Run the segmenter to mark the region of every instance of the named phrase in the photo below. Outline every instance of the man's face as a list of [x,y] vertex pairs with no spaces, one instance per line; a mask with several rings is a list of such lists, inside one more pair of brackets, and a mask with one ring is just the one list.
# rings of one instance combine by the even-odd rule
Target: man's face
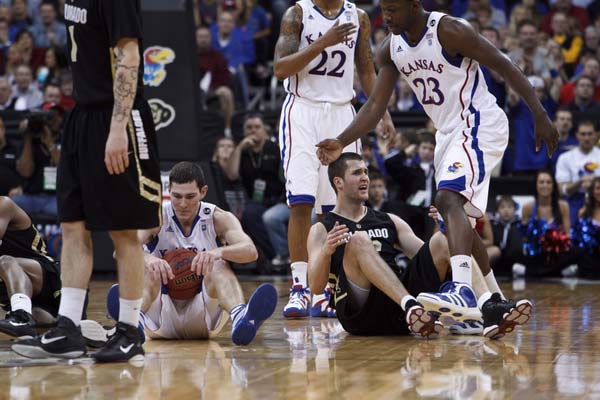
[[44,4],[40,6],[40,16],[43,24],[46,25],[50,25],[55,21],[56,17],[56,13],[53,6],[49,4]]
[[382,9],[384,22],[392,33],[396,35],[408,30],[409,28],[416,19],[417,13],[419,9],[419,0],[382,0],[380,4]]
[[170,189],[171,203],[177,217],[182,223],[191,221],[197,216],[201,198],[200,190],[196,182],[192,181],[187,183],[172,183]]
[[575,89],[575,95],[578,100],[586,102],[591,100],[593,96],[594,92],[594,85],[590,79],[578,79]]
[[595,29],[591,29],[587,30],[586,28],[585,35],[585,43],[587,47],[594,49],[598,46],[598,42],[599,38],[598,33]]
[[538,32],[536,27],[527,24],[522,26],[519,32],[519,40],[521,47],[527,50],[534,49],[537,45],[537,36]]
[[594,81],[595,82],[598,78],[600,74],[600,64],[597,59],[591,58],[585,61],[582,72],[582,76],[583,75],[588,77]]
[[481,32],[482,37],[483,36],[489,41],[497,48],[499,47],[499,41],[496,32],[492,30],[487,29],[483,29]]
[[217,150],[216,157],[217,155],[217,160],[224,160],[229,159],[235,148],[235,146],[234,142],[230,139],[222,139],[218,142],[217,146]]
[[516,213],[515,207],[514,207],[513,203],[505,201],[499,205],[498,210],[498,214],[503,221],[509,221],[513,219]]
[[16,70],[15,77],[15,81],[17,85],[20,90],[26,90],[31,83],[33,79],[31,70],[27,67],[21,66]]
[[571,130],[572,126],[572,116],[571,112],[567,111],[558,111],[556,115],[556,118],[555,125],[558,131],[563,134],[567,133]]
[[577,131],[576,136],[579,142],[579,146],[582,151],[588,151],[592,150],[597,141],[597,136],[594,127],[590,124],[583,124],[579,126]]
[[361,202],[367,201],[369,197],[369,183],[368,170],[363,160],[346,160],[346,167],[342,187],[345,198],[352,201]]
[[218,25],[219,33],[226,35],[229,35],[232,31],[234,27],[234,20],[232,14],[229,12],[222,12],[218,19]]
[[49,85],[44,92],[44,102],[49,103],[59,104],[61,99],[61,94],[60,90],[57,86]]
[[565,15],[561,13],[557,13],[553,16],[552,20],[551,25],[554,34],[561,35],[565,35],[567,32],[568,28],[567,19],[566,15]]
[[209,29],[203,28],[199,28],[196,32],[196,36],[197,48],[200,52],[204,52],[210,49],[211,43],[211,34]]
[[384,180],[378,178],[370,181],[368,192],[369,196],[369,201],[373,204],[378,204],[384,200],[386,188]]
[[27,8],[26,1],[24,0],[15,0],[13,5],[12,6],[12,12],[13,16],[19,19],[24,19],[27,15]]
[[7,80],[2,79],[1,81],[0,79],[0,103],[2,104],[6,104],[11,96],[12,92],[10,85],[9,85]]
[[434,144],[427,142],[423,142],[419,144],[418,151],[419,157],[421,161],[421,162],[425,162],[428,163],[433,161],[435,148]]
[[261,118],[256,117],[247,119],[244,125],[244,136],[254,136],[261,139],[266,139],[268,135],[267,135],[265,127],[263,122]]

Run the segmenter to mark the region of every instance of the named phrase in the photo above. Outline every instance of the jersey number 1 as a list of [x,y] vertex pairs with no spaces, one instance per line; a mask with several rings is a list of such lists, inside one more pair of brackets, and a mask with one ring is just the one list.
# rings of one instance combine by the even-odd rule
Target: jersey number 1
[[75,27],[76,26],[72,25],[68,27],[68,29],[71,40],[71,53],[70,51],[71,62],[77,62],[77,49],[78,51],[77,45],[75,39]]
[[337,66],[331,70],[327,72],[327,68],[322,66],[327,62],[329,56],[327,52],[323,51],[321,54],[321,58],[318,64],[307,73],[317,75],[325,76],[324,75],[336,77],[343,77],[344,73],[344,70],[341,70],[345,64],[346,58],[346,54],[342,51],[336,50],[331,53],[331,58],[334,59],[339,55],[340,60]]

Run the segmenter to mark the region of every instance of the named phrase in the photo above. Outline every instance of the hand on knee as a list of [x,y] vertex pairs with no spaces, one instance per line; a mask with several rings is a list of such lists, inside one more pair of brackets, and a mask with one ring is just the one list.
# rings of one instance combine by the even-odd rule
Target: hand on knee
[[373,243],[367,233],[363,231],[358,231],[351,235],[350,239],[347,245],[346,244],[347,251],[358,253],[374,251]]

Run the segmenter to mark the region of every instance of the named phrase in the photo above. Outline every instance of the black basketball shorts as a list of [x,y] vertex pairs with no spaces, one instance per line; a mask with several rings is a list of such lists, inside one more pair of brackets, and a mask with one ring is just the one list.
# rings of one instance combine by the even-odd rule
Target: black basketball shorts
[[[342,268],[338,280],[339,291],[336,287],[336,308],[337,316],[344,329],[351,334],[368,336],[408,334],[409,330],[405,320],[405,314],[401,307],[372,284],[366,303],[361,307],[355,304],[349,290],[351,290],[346,276]],[[408,292],[415,297],[422,292],[438,292],[441,282],[432,258],[428,242],[427,241],[409,263],[401,280]]]
[[69,116],[62,139],[61,157],[58,169],[57,184],[57,191],[59,218],[61,222],[85,221],[86,229],[94,231],[101,231],[154,228],[160,225],[162,195],[159,162],[154,126],[151,111],[146,101],[142,99],[136,99],[127,128],[129,148],[129,166],[124,173],[117,175],[109,175],[104,162],[106,141],[109,133],[112,113],[112,107],[91,109],[76,107]]

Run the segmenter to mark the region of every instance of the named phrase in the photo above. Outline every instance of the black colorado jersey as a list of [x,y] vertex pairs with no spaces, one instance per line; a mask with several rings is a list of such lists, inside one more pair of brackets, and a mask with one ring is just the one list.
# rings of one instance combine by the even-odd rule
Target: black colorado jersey
[[[332,212],[327,213],[321,221],[328,233],[332,229],[336,221],[340,224],[346,225],[351,233],[358,231],[365,231],[372,241],[375,248],[384,261],[387,263],[397,276],[401,279],[405,269],[398,266],[398,261],[404,257],[404,253],[397,248],[398,238],[396,226],[387,213],[378,211],[371,208],[367,208],[367,212],[361,220],[357,222],[352,221]],[[331,256],[330,273],[330,283],[335,284],[331,280],[337,281],[340,272],[343,267],[343,261],[345,244],[337,247],[335,253]]]
[[21,230],[13,230],[7,229],[0,241],[0,255],[8,255],[14,257],[40,260],[44,260],[52,262],[55,261],[47,254],[45,243],[41,235],[33,225],[30,225],[27,229]]
[[67,0],[64,7],[64,15],[67,28],[68,41],[67,46],[67,56],[73,73],[74,97],[77,104],[81,106],[110,106],[113,102],[113,78],[116,62],[113,49],[121,38],[137,38],[139,42],[140,54],[140,66],[138,74],[138,84],[137,95],[141,94],[143,83],[142,31],[142,25],[140,0]]

